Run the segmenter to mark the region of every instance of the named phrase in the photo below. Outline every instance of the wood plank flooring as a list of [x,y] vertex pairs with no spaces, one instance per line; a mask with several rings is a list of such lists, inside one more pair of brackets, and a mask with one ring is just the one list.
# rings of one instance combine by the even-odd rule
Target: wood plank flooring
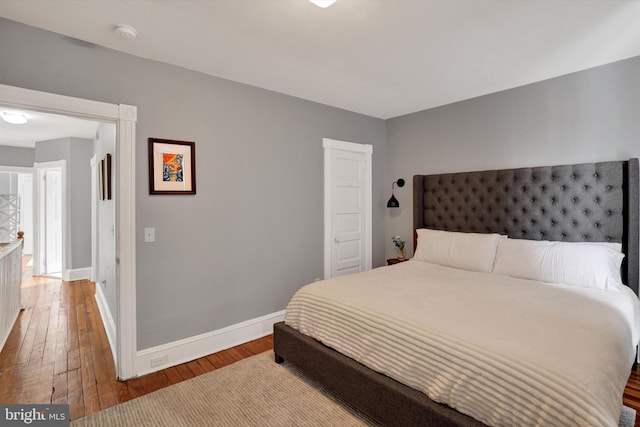
[[76,419],[182,381],[225,366],[240,360],[273,348],[272,335],[180,365],[128,381],[117,381],[114,363],[107,338],[95,300],[95,284],[86,280],[69,282],[44,277],[32,278],[29,274],[23,274],[22,301],[24,309],[18,318],[0,355],[0,403],[68,403],[70,407],[70,419]]
[[[68,403],[70,407],[70,418],[76,419],[227,365],[273,348],[273,337],[269,336],[192,361],[128,381],[117,381],[111,351],[94,297],[95,285],[88,281],[65,282],[60,280],[44,278],[32,278],[25,274],[22,292],[23,309],[0,355],[0,403]],[[624,394],[624,404],[635,409],[640,415],[640,372],[632,372]],[[640,427],[640,417],[636,417],[636,426]]]
[[636,410],[636,419],[635,426],[640,427],[640,371],[636,370],[637,371],[632,372],[626,386],[623,397],[623,404]]

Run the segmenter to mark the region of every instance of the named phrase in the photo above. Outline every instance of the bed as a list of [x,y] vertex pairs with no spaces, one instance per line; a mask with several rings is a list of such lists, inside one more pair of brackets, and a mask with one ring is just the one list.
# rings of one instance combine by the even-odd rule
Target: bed
[[[418,245],[414,260],[347,277],[341,277],[303,287],[289,304],[285,322],[274,325],[274,350],[277,363],[289,362],[332,393],[384,425],[424,425],[445,426],[553,424],[562,425],[617,425],[622,390],[634,359],[638,318],[637,298],[627,296],[638,291],[638,159],[626,161],[418,176],[414,177],[414,223]],[[520,246],[537,250],[542,246],[570,252],[577,246],[580,258],[596,257],[583,268],[561,278],[568,281],[617,250],[624,254],[618,278],[625,284],[614,292],[600,279],[603,289],[548,283],[548,276],[512,278],[510,271],[518,266]],[[451,239],[475,239],[498,247],[488,269],[501,266],[502,271],[481,271],[465,264],[478,258],[463,251],[476,246],[465,244],[451,265],[432,261],[443,254],[432,249]],[[555,326],[563,316],[569,319],[566,331]],[[350,318],[344,313],[346,307],[364,317]],[[429,276],[429,286],[415,282],[421,276]],[[347,293],[339,301],[331,298],[337,292]],[[542,310],[543,315],[525,314],[527,310]],[[374,287],[382,293],[379,300],[372,296]],[[396,343],[378,342],[379,334]],[[318,314],[307,313],[312,306],[320,308]],[[442,323],[453,329],[442,334]],[[492,314],[479,318],[479,309]],[[391,305],[391,313],[377,311]],[[584,377],[592,389],[581,386]],[[420,383],[423,377],[431,378],[429,384]],[[480,291],[474,283],[487,283]],[[446,278],[445,288],[436,283]],[[480,269],[487,263],[481,256]],[[545,273],[559,271],[553,266]],[[518,267],[527,270],[527,261]],[[575,246],[564,242],[583,242]]]

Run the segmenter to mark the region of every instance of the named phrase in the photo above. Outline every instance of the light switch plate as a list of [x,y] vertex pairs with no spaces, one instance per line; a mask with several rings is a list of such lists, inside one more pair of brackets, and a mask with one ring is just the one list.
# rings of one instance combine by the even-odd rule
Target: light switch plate
[[154,242],[155,240],[155,228],[151,227],[144,229],[144,242]]

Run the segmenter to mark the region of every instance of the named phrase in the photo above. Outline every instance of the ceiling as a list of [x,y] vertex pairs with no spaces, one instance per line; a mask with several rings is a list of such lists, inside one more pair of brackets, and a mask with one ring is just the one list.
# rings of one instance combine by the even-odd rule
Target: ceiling
[[0,105],[0,117],[2,112],[11,112],[25,115],[28,121],[26,124],[11,124],[6,122],[0,118],[0,145],[33,148],[37,141],[44,141],[68,137],[84,138],[94,140],[99,122],[82,119],[9,107]]
[[[0,16],[106,47],[236,81],[384,119],[511,88],[640,55],[640,0],[340,0],[324,10],[305,0],[146,0],[126,1],[104,0],[0,0]],[[113,34],[115,24],[129,24],[138,30],[137,40],[123,40]]]

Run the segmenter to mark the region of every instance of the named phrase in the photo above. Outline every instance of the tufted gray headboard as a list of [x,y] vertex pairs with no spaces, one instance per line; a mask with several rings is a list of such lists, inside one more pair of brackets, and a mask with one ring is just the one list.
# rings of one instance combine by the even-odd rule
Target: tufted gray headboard
[[429,228],[441,230],[483,233],[498,233],[521,239],[563,241],[598,241],[621,242],[626,255],[622,273],[624,282],[638,294],[639,254],[639,167],[638,158],[625,161],[454,173],[414,176],[414,228]]

